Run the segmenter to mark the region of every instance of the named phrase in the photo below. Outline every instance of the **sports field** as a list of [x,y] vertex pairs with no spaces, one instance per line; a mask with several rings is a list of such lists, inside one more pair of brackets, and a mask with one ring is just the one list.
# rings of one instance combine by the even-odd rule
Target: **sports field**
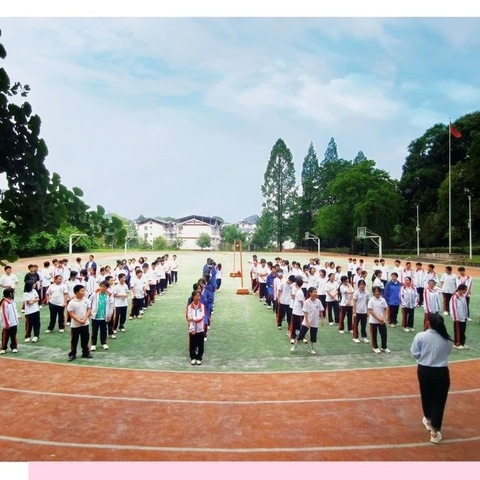
[[[142,319],[128,321],[126,331],[109,340],[110,350],[93,352],[94,358],[67,363],[69,332],[44,335],[49,309],[42,309],[42,334],[38,344],[22,344],[23,323],[19,329],[19,353],[2,355],[0,366],[3,372],[0,392],[9,409],[1,409],[0,460],[440,460],[479,460],[480,424],[476,411],[480,398],[480,341],[478,278],[473,287],[472,318],[467,327],[467,351],[453,351],[451,357],[452,384],[445,417],[444,442],[438,446],[431,445],[422,423],[415,364],[408,352],[414,333],[406,333],[400,328],[388,329],[388,344],[392,354],[375,355],[368,344],[355,344],[349,335],[339,335],[335,327],[326,326],[319,329],[317,355],[312,357],[302,345],[292,354],[285,329],[277,330],[273,314],[254,295],[235,295],[241,280],[228,277],[233,266],[231,253],[209,252],[179,252],[179,284],[169,287],[166,294],[147,310]],[[208,255],[224,266],[222,287],[215,300],[215,311],[202,366],[192,366],[189,362],[184,308],[192,285],[200,276]],[[289,254],[284,257],[306,263],[309,255]],[[113,265],[117,256],[104,255],[98,263]],[[418,310],[416,317],[417,331],[421,329],[424,314]],[[331,258],[346,267],[346,258]],[[21,280],[21,263],[14,269]],[[276,254],[265,254],[268,260]],[[149,253],[149,261],[157,255]],[[138,258],[140,253],[128,253]]]

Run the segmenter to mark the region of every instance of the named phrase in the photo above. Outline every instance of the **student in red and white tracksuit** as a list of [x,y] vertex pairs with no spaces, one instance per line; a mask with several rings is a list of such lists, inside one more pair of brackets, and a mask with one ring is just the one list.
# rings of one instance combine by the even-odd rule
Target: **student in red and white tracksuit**
[[466,294],[469,288],[464,284],[460,284],[450,301],[450,313],[452,317],[454,329],[454,347],[457,349],[469,349],[465,344],[466,338],[465,334],[466,332],[466,324],[468,316],[468,309],[466,299]]
[[470,312],[470,301],[472,290],[472,278],[466,274],[465,267],[459,267],[458,270],[457,285],[457,289],[459,285],[464,284],[467,286],[467,291],[465,295],[467,304],[467,308],[468,312],[467,317],[467,321],[471,321]]
[[2,334],[0,354],[5,354],[8,346],[8,342],[10,339],[10,346],[13,353],[17,353],[18,344],[16,335],[19,322],[18,315],[14,298],[14,288],[8,287],[3,290],[3,297],[0,303],[0,325],[2,328]]
[[418,307],[419,296],[416,288],[413,287],[411,277],[407,276],[404,279],[404,283],[400,290],[400,299],[402,314],[402,324],[403,330],[407,332],[414,331],[414,310],[417,305]]
[[441,310],[441,306],[439,296],[439,290],[436,286],[436,282],[433,278],[428,281],[428,283],[424,291],[424,309],[425,313],[424,320],[424,330],[426,331],[428,328],[428,314],[433,313],[439,313]]

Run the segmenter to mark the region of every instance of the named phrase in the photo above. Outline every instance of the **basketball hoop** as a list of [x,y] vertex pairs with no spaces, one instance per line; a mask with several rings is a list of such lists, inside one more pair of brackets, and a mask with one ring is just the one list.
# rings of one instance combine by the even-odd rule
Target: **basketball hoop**
[[357,238],[359,239],[363,239],[367,238],[367,228],[365,227],[357,227]]

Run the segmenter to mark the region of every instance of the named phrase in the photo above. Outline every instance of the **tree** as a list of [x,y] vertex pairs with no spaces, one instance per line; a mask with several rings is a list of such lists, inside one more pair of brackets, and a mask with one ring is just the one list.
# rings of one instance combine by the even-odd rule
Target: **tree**
[[353,164],[356,164],[361,162],[365,160],[367,160],[367,158],[363,152],[363,151],[360,150],[357,154],[353,161]]
[[295,182],[295,171],[291,152],[282,139],[278,139],[271,151],[270,158],[264,176],[264,183],[261,188],[264,199],[263,207],[271,216],[273,231],[278,250],[282,252],[283,242],[294,234],[294,215],[297,197]]
[[233,225],[224,226],[221,231],[221,239],[227,244],[232,245],[236,239],[238,241],[246,242],[246,233],[242,232],[238,226],[231,224]]
[[334,162],[338,160],[339,159],[337,150],[337,146],[334,138],[332,137],[329,142],[327,146],[327,148],[324,155],[324,162],[328,163],[329,162]]
[[318,159],[312,142],[311,142],[302,166],[301,182],[302,186],[302,194],[299,198],[298,233],[297,244],[301,243],[304,237],[305,232],[312,231],[314,224],[314,217],[318,209],[318,185],[320,173]]
[[168,243],[165,237],[163,236],[158,236],[153,240],[152,247],[155,250],[162,251],[167,249],[168,247]]
[[274,237],[273,221],[273,217],[272,213],[264,209],[261,214],[257,221],[256,228],[251,240],[252,247],[254,250],[258,250],[267,249],[271,248]]
[[[105,218],[105,210],[100,206],[93,210],[81,200],[83,191],[75,186],[71,191],[61,184],[60,177],[56,172],[51,176],[45,165],[45,159],[48,154],[48,150],[44,140],[39,137],[41,122],[39,115],[33,114],[31,105],[25,101],[19,104],[9,101],[9,97],[27,97],[30,87],[17,82],[12,84],[8,75],[4,69],[0,67],[0,173],[6,173],[8,188],[0,198],[1,223],[0,228],[0,259],[14,260],[17,252],[25,248],[31,241],[32,235],[41,232],[55,234],[62,225],[72,224],[79,231],[93,237],[108,235],[118,241],[125,238],[126,232],[121,221]],[[0,59],[6,59],[6,49],[0,43]],[[11,241],[12,236],[16,238],[15,242]],[[46,241],[46,248],[50,248]]]
[[205,248],[210,248],[212,245],[212,239],[210,235],[208,233],[204,232],[199,235],[199,237],[196,242],[199,247],[203,250]]

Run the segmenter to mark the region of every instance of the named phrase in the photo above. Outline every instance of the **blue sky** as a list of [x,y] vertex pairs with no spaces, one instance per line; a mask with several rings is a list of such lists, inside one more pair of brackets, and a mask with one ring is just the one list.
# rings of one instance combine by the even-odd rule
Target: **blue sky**
[[48,146],[47,168],[60,174],[64,185],[81,187],[89,205],[101,204],[108,210],[130,218],[150,216],[218,215],[231,222],[261,211],[263,176],[272,146],[282,137],[292,152],[298,177],[311,140],[321,161],[330,138],[335,137],[340,158],[353,159],[360,149],[394,177],[399,179],[409,143],[435,123],[444,123],[480,108],[480,68],[477,61],[480,48],[480,20],[476,18],[46,18],[5,18],[1,20],[2,38],[8,57],[2,64],[13,80],[31,85],[30,103],[42,119],[42,135]]

